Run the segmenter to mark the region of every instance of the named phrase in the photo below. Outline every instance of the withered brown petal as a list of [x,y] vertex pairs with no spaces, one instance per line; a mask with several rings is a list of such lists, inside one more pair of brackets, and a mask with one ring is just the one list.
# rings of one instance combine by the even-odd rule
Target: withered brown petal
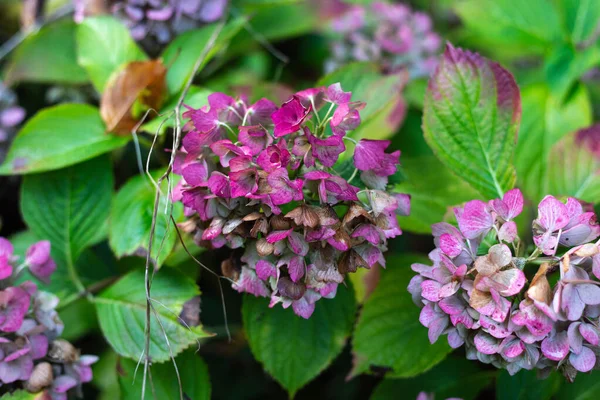
[[301,282],[295,283],[290,279],[286,277],[281,277],[277,284],[277,288],[280,294],[293,300],[297,300],[301,299],[306,291],[306,287],[304,283]]
[[274,244],[269,243],[266,239],[262,238],[256,242],[256,246],[257,252],[261,257],[265,257],[273,253],[273,252],[275,248]]
[[132,114],[132,108],[135,102],[139,101],[144,106],[158,110],[162,104],[166,88],[165,79],[167,70],[160,60],[151,60],[149,61],[135,61],[128,64],[121,70],[112,75],[101,98],[100,113],[107,127],[107,131],[122,135],[129,134],[138,122]]
[[547,278],[546,274],[549,268],[549,264],[545,263],[541,265],[533,278],[529,288],[528,289],[526,294],[528,298],[548,304],[552,303],[552,290]]
[[469,301],[470,306],[476,309],[480,309],[484,307],[492,301],[494,301],[490,293],[481,291],[477,289],[473,289]]
[[270,224],[274,231],[275,230],[286,230],[291,228],[291,221],[288,219],[280,215],[273,215],[270,220]]
[[314,207],[303,204],[284,215],[287,218],[293,219],[297,225],[306,226],[312,228],[316,228],[319,224],[319,215]]
[[222,261],[221,266],[221,270],[223,275],[235,281],[237,281],[241,272],[241,266],[237,265],[237,264],[231,257]]
[[362,217],[366,218],[370,222],[372,222],[372,219],[368,212],[361,206],[357,203],[352,203],[348,210],[344,216],[342,223],[345,226],[350,224],[353,220],[357,218]]

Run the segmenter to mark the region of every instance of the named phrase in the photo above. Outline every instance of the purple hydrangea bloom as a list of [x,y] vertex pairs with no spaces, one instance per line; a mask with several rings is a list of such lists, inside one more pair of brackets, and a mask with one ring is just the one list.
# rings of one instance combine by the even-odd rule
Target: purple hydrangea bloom
[[[234,290],[271,298],[270,306],[280,304],[285,308],[291,307],[297,315],[307,319],[314,311],[318,300],[335,296],[338,287],[347,273],[354,272],[360,267],[371,268],[377,264],[385,266],[384,253],[388,239],[401,234],[396,215],[407,215],[410,210],[410,196],[387,193],[387,177],[396,171],[400,152],[385,154],[385,166],[370,166],[369,170],[385,179],[384,183],[365,191],[365,198],[359,199],[360,188],[350,183],[354,178],[357,185],[371,187],[367,178],[357,177],[362,168],[347,151],[344,141],[347,132],[358,127],[363,103],[352,101],[352,93],[344,91],[339,83],[325,88],[311,88],[296,93],[279,107],[264,99],[248,107],[245,98],[234,98],[217,92],[209,97],[209,106],[199,110],[189,109],[185,115],[189,120],[174,170],[183,177],[172,199],[183,202],[188,220],[184,224],[187,231],[193,233],[199,245],[217,248],[224,246],[246,249],[238,264],[228,259],[222,265],[223,272],[234,281]],[[354,169],[349,176],[341,176],[336,167],[341,158],[349,161]],[[365,148],[387,149],[389,142],[367,141]],[[339,216],[333,206],[342,205],[347,211]],[[329,112],[317,115],[318,110]]]
[[[594,214],[576,199],[570,198],[564,203],[551,196],[545,197],[538,206],[538,216],[533,225],[533,241],[537,247],[531,255],[524,254],[523,241],[517,237],[514,220],[523,210],[523,196],[517,188],[487,203],[475,199],[455,209],[458,228],[447,223],[435,224],[432,228],[436,249],[429,254],[433,265],[413,264],[412,269],[418,273],[410,282],[408,289],[415,303],[422,307],[420,322],[429,329],[429,338],[433,342],[444,334],[453,348],[465,345],[467,358],[491,364],[514,374],[521,369],[559,369],[571,381],[578,372],[587,372],[597,367],[597,355],[600,351],[600,281],[594,279],[600,275],[600,242],[592,242],[599,236]],[[550,255],[537,264],[537,272],[532,276],[526,276],[524,267],[538,258],[541,254]],[[559,277],[553,289],[547,276],[555,272]],[[568,247],[563,253],[560,247]]]

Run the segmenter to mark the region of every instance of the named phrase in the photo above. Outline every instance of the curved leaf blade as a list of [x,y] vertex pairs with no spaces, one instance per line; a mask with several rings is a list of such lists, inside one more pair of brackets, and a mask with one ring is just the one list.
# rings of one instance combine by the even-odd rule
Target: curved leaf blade
[[371,365],[392,368],[388,376],[395,377],[413,377],[428,370],[443,360],[452,349],[443,338],[434,344],[430,344],[427,335],[427,329],[420,324],[419,319],[420,310],[413,302],[407,287],[414,273],[409,266],[415,262],[428,262],[427,257],[414,255],[393,256],[388,259],[388,269],[382,273],[379,284],[365,303],[355,327],[352,344],[356,362],[352,375],[356,375],[368,371]]
[[[136,270],[126,275],[117,282],[94,299],[101,329],[104,336],[115,351],[120,355],[137,361],[143,352],[145,341],[145,329],[146,299],[144,281],[144,271]],[[194,327],[185,327],[178,318],[183,308],[185,302],[201,293],[195,283],[178,271],[171,269],[162,269],[153,279],[151,294],[153,306],[160,321],[160,325],[155,314],[151,314],[151,327],[150,358],[156,363],[164,362],[170,359],[170,349],[163,335],[167,336],[173,356],[175,356],[193,344],[200,338],[208,336],[200,326]],[[164,335],[161,327],[161,323],[164,328]]]
[[[106,226],[114,182],[109,157],[99,157],[77,166],[42,174],[29,175],[24,178],[21,190],[21,209],[25,222],[35,237],[52,241],[52,255],[56,262],[57,269],[51,278],[51,284],[45,287],[65,301],[67,296],[79,292],[74,283],[75,265],[84,250],[106,235]],[[79,272],[85,273],[85,269]]]
[[296,392],[325,369],[342,350],[351,329],[356,308],[353,290],[349,287],[340,286],[335,299],[323,299],[317,303],[313,314],[308,321],[295,315],[291,309],[284,309],[280,306],[268,308],[269,299],[255,297],[248,295],[244,297],[242,313],[244,325],[250,348],[256,359],[262,363],[265,370],[275,378],[293,397]]
[[512,75],[498,64],[490,61],[477,54],[454,47],[448,44],[442,60],[435,73],[429,82],[424,104],[423,128],[426,140],[441,161],[456,174],[488,198],[502,197],[503,193],[513,187],[516,179],[515,169],[512,161],[521,115],[521,103],[519,90]]
[[44,109],[28,121],[15,138],[4,162],[0,167],[0,175],[27,174],[55,170],[76,164],[121,147],[129,141],[129,137],[119,137],[105,133],[105,127],[97,109],[91,106],[82,104],[64,104]]

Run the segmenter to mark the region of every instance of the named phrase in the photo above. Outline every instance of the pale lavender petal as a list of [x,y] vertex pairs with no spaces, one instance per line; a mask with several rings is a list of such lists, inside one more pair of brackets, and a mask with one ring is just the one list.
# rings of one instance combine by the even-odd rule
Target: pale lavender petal
[[541,348],[542,353],[549,359],[555,361],[559,361],[565,358],[569,352],[569,344],[567,332],[564,331],[557,334],[548,337],[542,341]]
[[572,366],[577,370],[581,372],[588,372],[593,369],[596,363],[596,357],[594,351],[593,351],[587,347],[583,347],[581,352],[578,354],[573,353],[569,356],[569,360]]

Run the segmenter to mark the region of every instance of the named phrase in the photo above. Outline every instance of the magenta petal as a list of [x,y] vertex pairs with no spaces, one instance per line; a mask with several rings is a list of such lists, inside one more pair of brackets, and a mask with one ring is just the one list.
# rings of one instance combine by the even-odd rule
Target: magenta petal
[[305,270],[305,262],[303,257],[298,256],[291,258],[288,264],[288,272],[292,281],[296,283],[304,276]]
[[439,282],[431,280],[426,280],[421,283],[421,291],[422,297],[430,301],[436,302],[440,300],[440,290],[442,285]]
[[307,301],[305,297],[300,298],[302,299],[297,300],[292,303],[292,307],[295,314],[305,319],[309,319],[313,313],[315,309],[315,304]]
[[40,359],[46,356],[48,349],[48,339],[45,335],[41,334],[39,335],[30,336],[31,355],[34,360]]
[[10,241],[5,238],[1,237],[0,238],[0,256],[7,256],[5,257],[9,259],[12,257],[14,250],[13,246]]
[[258,277],[262,280],[266,281],[270,277],[277,278],[278,273],[278,269],[271,263],[267,261],[263,260],[259,260],[256,264],[256,273]]
[[475,335],[474,339],[474,343],[478,351],[484,354],[488,354],[489,355],[497,353],[499,349],[499,341],[495,338],[486,333],[480,332]]
[[266,238],[267,242],[272,244],[280,241],[289,237],[293,230],[289,229],[290,230],[285,230],[273,231],[268,234]]
[[502,355],[508,358],[512,358],[517,357],[525,351],[525,347],[524,343],[520,340],[512,338],[508,338],[503,341],[501,345],[502,349],[501,351]]
[[214,171],[208,181],[208,186],[212,193],[219,197],[225,198],[229,198],[231,196],[230,191],[229,178],[225,175],[219,172]]
[[540,203],[538,207],[538,221],[541,226],[547,230],[553,232],[563,228],[569,223],[568,211],[566,205],[552,196],[546,196]]
[[6,279],[7,278],[11,276],[13,272],[13,268],[10,264],[7,257],[3,255],[0,255],[0,280]]
[[296,254],[300,256],[305,256],[308,252],[309,246],[302,234],[295,232],[291,232],[288,237],[288,241],[290,249]]
[[582,323],[579,327],[579,331],[582,337],[589,343],[595,346],[599,345],[600,339],[599,334],[597,329],[596,329],[591,325],[586,323]]
[[338,82],[329,86],[326,91],[327,99],[333,103],[337,104],[348,103],[351,98],[351,92],[344,92],[342,89],[341,84]]
[[588,372],[593,369],[596,363],[596,357],[593,351],[587,347],[583,347],[581,352],[578,354],[573,353],[569,356],[569,360],[572,366],[577,370],[581,372]]
[[275,125],[274,134],[276,138],[284,136],[291,133],[297,132],[304,121],[310,112],[310,108],[305,108],[301,103],[298,97],[294,96],[292,98],[283,104],[281,108],[273,113],[271,117]]
[[459,227],[461,231],[467,239],[474,239],[486,234],[493,226],[494,221],[491,215],[487,209],[486,203],[478,200],[473,200],[466,203],[462,214],[458,220]]
[[77,385],[77,380],[71,376],[65,375],[61,375],[54,380],[53,387],[53,391],[59,393],[65,393]]
[[374,245],[380,245],[382,238],[379,229],[375,226],[371,224],[361,224],[352,232],[351,237],[356,238],[362,238]]
[[564,331],[557,334],[548,337],[542,341],[541,348],[543,354],[549,359],[555,361],[559,361],[565,358],[569,352],[569,344],[567,332]]
[[515,222],[514,221],[511,221],[504,223],[501,227],[498,233],[499,240],[509,243],[511,243],[516,239],[517,235],[517,227]]
[[463,249],[463,245],[461,241],[454,236],[446,233],[442,235],[441,234],[440,239],[439,246],[444,253],[449,256],[453,258],[457,256],[461,253]]

